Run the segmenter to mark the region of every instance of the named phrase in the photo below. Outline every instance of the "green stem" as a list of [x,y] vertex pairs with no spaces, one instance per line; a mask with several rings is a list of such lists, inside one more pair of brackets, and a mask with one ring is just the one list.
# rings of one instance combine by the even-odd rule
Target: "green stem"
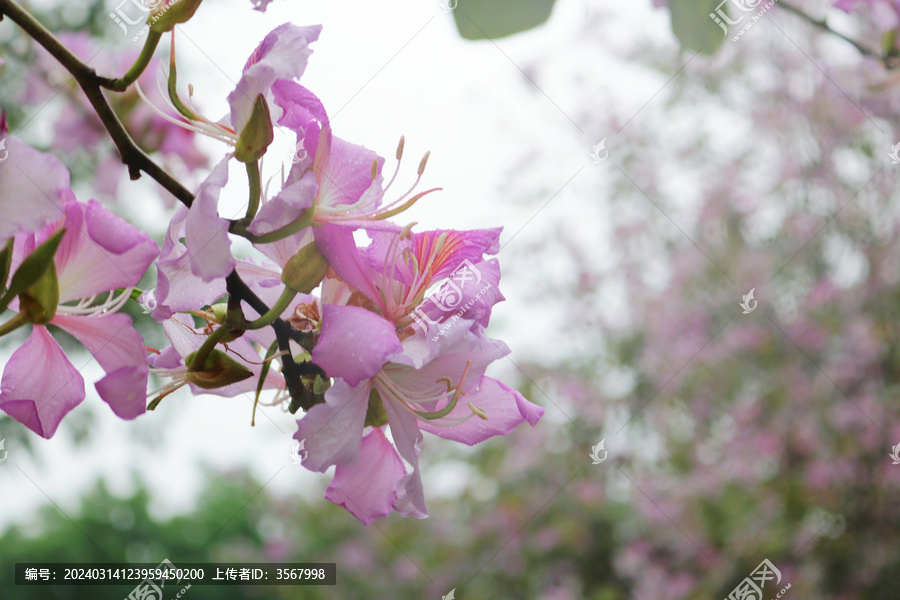
[[29,322],[26,316],[22,312],[18,313],[8,321],[0,326],[0,337],[1,337],[25,325]]
[[285,286],[283,293],[271,309],[256,320],[245,324],[243,328],[249,330],[259,329],[272,323],[281,316],[281,314],[285,311],[296,296],[297,292]]
[[177,92],[177,70],[175,60],[174,33],[172,39],[172,44],[170,52],[170,66],[167,87],[168,94],[173,105],[179,113],[187,119],[193,121],[198,121],[201,119],[196,115],[186,106],[182,102]]
[[249,225],[258,212],[261,196],[261,183],[260,170],[258,161],[253,161],[245,164],[248,176],[250,189],[249,203],[246,215],[242,222],[246,225]]
[[152,58],[161,39],[162,33],[155,31],[151,28],[148,33],[146,41],[138,58],[125,75],[112,81],[113,82],[107,87],[113,91],[123,92],[142,75]]
[[201,370],[206,360],[214,348],[230,329],[230,328],[223,325],[212,332],[203,343],[194,356],[191,361],[191,365],[187,365],[189,371]]
[[304,209],[298,217],[286,225],[269,232],[258,235],[253,234],[246,230],[246,227],[242,221],[237,221],[233,223],[230,232],[243,237],[254,243],[263,244],[276,242],[295,234],[312,225],[314,212],[310,209]]

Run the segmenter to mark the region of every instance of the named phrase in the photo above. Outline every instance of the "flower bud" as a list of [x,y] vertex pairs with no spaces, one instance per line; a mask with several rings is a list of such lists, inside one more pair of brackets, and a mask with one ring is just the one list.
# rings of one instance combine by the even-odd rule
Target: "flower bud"
[[194,15],[202,0],[157,0],[150,13],[147,22],[153,31],[160,33],[172,30],[176,24],[187,22]]
[[66,229],[62,229],[45,241],[26,257],[18,268],[13,276],[7,293],[11,296],[21,294],[41,279],[46,271],[54,265],[54,256]]
[[49,267],[45,269],[41,277],[25,291],[19,294],[19,312],[25,316],[30,323],[39,325],[48,323],[55,315],[59,302],[59,292],[58,281],[55,264],[51,261]]
[[242,381],[253,376],[252,372],[246,367],[228,356],[220,350],[212,349],[202,365],[192,365],[196,352],[189,354],[184,360],[189,369],[185,375],[187,381],[203,389],[216,389]]
[[318,249],[315,243],[310,243],[302,248],[292,257],[287,262],[282,272],[282,281],[288,288],[301,293],[309,293],[317,287],[324,278],[329,267],[327,260]]
[[260,94],[256,99],[253,110],[247,123],[241,132],[235,148],[235,157],[238,161],[246,163],[253,163],[263,156],[274,138],[273,126],[272,126],[269,108],[264,96]]

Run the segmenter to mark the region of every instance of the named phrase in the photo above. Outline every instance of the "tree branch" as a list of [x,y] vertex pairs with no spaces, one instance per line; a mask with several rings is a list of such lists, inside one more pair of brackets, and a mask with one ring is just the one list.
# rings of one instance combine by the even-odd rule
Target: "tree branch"
[[[320,401],[313,392],[308,389],[301,379],[304,375],[317,375],[325,376],[324,372],[318,365],[308,362],[298,364],[294,361],[290,347],[290,341],[297,334],[303,334],[294,329],[289,323],[279,318],[272,323],[280,351],[285,352],[282,356],[282,373],[292,400],[290,407],[291,412],[295,412],[299,408],[307,410]],[[243,281],[235,270],[226,279],[226,288],[230,296],[242,299],[259,314],[265,314],[270,309]]]
[[123,163],[128,167],[129,175],[132,180],[140,179],[141,171],[146,173],[186,206],[190,207],[193,201],[193,194],[145,154],[134,142],[113,110],[109,102],[102,92],[102,88],[115,89],[118,80],[100,76],[70,51],[48,30],[29,13],[13,0],[0,0],[0,19],[6,16],[22,28],[27,34],[56,58],[73,77],[85,94],[113,141]]
[[886,53],[880,54],[862,45],[854,40],[835,30],[830,27],[825,19],[817,19],[795,6],[785,0],[779,0],[778,5],[782,8],[795,15],[800,17],[812,25],[845,41],[850,44],[863,55],[877,59],[888,69],[893,68],[889,63],[890,56]]
[[[102,77],[65,47],[55,36],[14,0],[0,0],[0,20],[7,16],[59,61],[73,77],[83,91],[115,144],[123,163],[128,167],[131,179],[139,179],[142,170],[189,208],[195,198],[191,192],[148,157],[134,142],[113,110],[102,89],[119,91],[121,79]],[[292,400],[290,407],[293,413],[301,407],[307,410],[322,400],[302,382],[303,375],[326,375],[321,368],[310,362],[296,364],[290,351],[290,340],[294,339],[303,346],[309,344],[308,335],[296,330],[287,322],[279,318],[272,323],[279,349],[286,352],[282,357],[282,373]],[[234,270],[226,279],[226,288],[231,298],[244,301],[261,315],[271,310],[246,284]]]

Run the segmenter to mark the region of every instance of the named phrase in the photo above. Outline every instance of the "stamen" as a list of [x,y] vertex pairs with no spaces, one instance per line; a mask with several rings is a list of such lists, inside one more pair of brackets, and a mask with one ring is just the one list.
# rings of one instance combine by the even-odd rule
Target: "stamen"
[[468,406],[473,413],[480,418],[484,420],[488,420],[488,416],[484,410],[480,408],[475,406],[470,402],[468,402]]
[[422,176],[426,166],[428,159],[430,155],[430,151],[427,151],[421,160],[418,168],[417,172],[420,177]]
[[400,140],[399,141],[396,153],[396,158],[399,162],[401,160],[405,143],[405,136],[401,136]]

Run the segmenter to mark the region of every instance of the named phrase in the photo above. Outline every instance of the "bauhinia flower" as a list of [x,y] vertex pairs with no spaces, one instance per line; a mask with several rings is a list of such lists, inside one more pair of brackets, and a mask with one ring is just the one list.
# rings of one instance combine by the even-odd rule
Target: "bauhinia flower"
[[[426,334],[420,333],[401,342],[391,322],[361,307],[324,305],[322,319],[322,336],[313,352],[313,361],[336,380],[325,396],[326,403],[313,406],[299,423],[295,438],[304,441],[309,454],[303,465],[317,472],[336,464],[335,477],[325,497],[343,506],[366,525],[394,510],[405,516],[422,518],[428,515],[418,464],[424,431],[472,446],[494,436],[507,434],[525,421],[534,426],[545,411],[499,381],[483,375],[489,363],[510,353],[504,343],[484,337],[480,325],[469,320],[438,341],[423,356],[416,338]],[[396,449],[388,443],[381,429],[388,424]],[[409,472],[403,465],[401,457],[413,468]]]
[[[36,234],[20,234],[15,237],[13,269],[39,244],[65,228],[53,261],[58,279],[59,305],[47,324],[35,325],[27,341],[15,351],[4,369],[0,389],[0,408],[44,438],[52,437],[64,416],[85,399],[84,379],[51,335],[48,325],[57,327],[73,336],[89,351],[107,374],[94,384],[100,396],[122,419],[133,419],[145,412],[148,368],[143,340],[132,326],[130,317],[116,312],[129,300],[132,291],[158,253],[157,245],[149,236],[115,215],[94,200],[86,204],[77,202],[71,192],[66,192],[67,201],[61,206],[63,217]],[[10,306],[20,310],[19,302]]]
[[[316,243],[336,274],[369,301],[367,306],[394,324],[400,330],[427,317],[436,324],[442,317],[435,313],[435,307],[451,308],[468,305],[461,317],[475,320],[487,327],[492,305],[504,299],[498,288],[500,273],[496,259],[484,260],[484,255],[497,253],[501,228],[469,231],[441,230],[412,233],[411,229],[392,226],[392,231],[373,231],[368,233],[373,242],[363,250],[358,249],[349,230],[331,225],[326,225],[315,229]],[[416,311],[433,285],[455,277],[461,281],[453,289],[457,294],[450,307],[447,299],[448,289],[444,287],[434,302],[423,310]],[[479,285],[467,285],[477,279]]]

